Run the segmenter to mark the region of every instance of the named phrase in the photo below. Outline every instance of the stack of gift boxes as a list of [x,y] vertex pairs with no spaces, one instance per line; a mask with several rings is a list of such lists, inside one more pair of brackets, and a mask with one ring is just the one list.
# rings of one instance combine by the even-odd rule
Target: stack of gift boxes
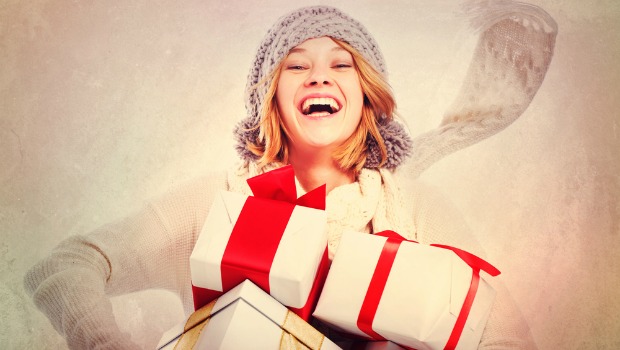
[[[495,277],[500,272],[483,260],[458,248],[440,245],[425,245],[406,240],[395,232],[387,231],[371,235],[354,232],[344,232],[332,263],[327,257],[327,245],[324,185],[297,199],[293,167],[287,166],[247,180],[254,197],[223,191],[214,202],[190,259],[195,312],[183,323],[165,333],[157,349],[387,349],[476,349],[479,342],[496,293],[481,276],[480,270]],[[311,325],[327,331],[326,336]]]

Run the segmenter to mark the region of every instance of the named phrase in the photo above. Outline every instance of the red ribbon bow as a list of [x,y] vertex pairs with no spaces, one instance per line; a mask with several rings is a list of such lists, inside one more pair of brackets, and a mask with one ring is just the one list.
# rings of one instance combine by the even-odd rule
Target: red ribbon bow
[[[388,277],[399,247],[403,241],[418,243],[412,240],[407,240],[396,232],[387,230],[376,234],[387,238],[378,261],[359,314],[357,323],[357,327],[372,338],[378,340],[387,340],[372,329],[372,324]],[[478,288],[480,276],[480,269],[493,276],[499,275],[500,271],[484,260],[470,253],[457,248],[445,245],[435,244],[431,244],[431,246],[451,250],[472,268],[472,278],[469,289],[460,312],[457,318],[456,323],[446,344],[444,349],[455,349],[461,335],[470,312]]]
[[224,290],[229,290],[248,278],[268,293],[270,289],[269,284],[269,274],[277,249],[289,220],[295,206],[300,205],[325,210],[325,184],[297,199],[293,166],[289,165],[251,178],[247,181],[255,196],[248,197],[233,228],[221,262],[222,285]]
[[294,170],[291,164],[283,167],[264,173],[248,179],[247,182],[251,189],[255,197],[259,198],[270,199],[287,202],[293,204],[321,210],[325,210],[326,186],[325,184],[314,189],[299,198],[297,198]]

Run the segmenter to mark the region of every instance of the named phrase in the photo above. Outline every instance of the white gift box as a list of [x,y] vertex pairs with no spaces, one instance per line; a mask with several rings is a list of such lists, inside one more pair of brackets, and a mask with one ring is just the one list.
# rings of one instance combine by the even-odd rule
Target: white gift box
[[[193,344],[190,348],[198,350],[207,349],[231,350],[244,349],[286,349],[296,341],[311,349],[333,350],[340,348],[307,323],[289,310],[250,281],[246,280],[236,287],[232,289],[207,306],[210,310],[199,316],[197,320],[191,318],[204,309],[196,311],[187,323],[182,323],[166,332],[162,337],[156,349],[161,350],[172,350],[178,345],[184,349]],[[185,337],[192,337],[191,330],[183,331],[190,324],[203,329],[196,329],[193,339],[181,339]]]
[[[293,210],[277,248],[269,273],[269,291],[272,296],[285,305],[294,308],[302,308],[308,300],[319,264],[327,247],[326,220],[325,211],[297,205]],[[248,197],[240,194],[222,191],[216,198],[211,208],[201,233],[190,258],[191,278],[194,286],[216,291],[223,292],[221,262],[235,224]],[[277,201],[265,199],[266,204]],[[260,235],[260,227],[256,227],[256,232]]]
[[356,342],[350,345],[350,347],[344,349],[351,350],[405,350],[404,348],[390,341],[369,341],[367,342]]
[[[469,290],[472,279],[473,269],[451,250],[411,242],[403,241],[398,249],[386,282],[372,322],[372,330],[387,339],[402,345],[419,349],[443,349],[448,341]],[[380,236],[346,231],[342,237],[317,306],[313,315],[333,327],[355,335],[367,336],[357,325],[358,317],[377,264],[387,238]],[[495,297],[495,290],[481,277],[476,294],[456,349],[473,349],[477,348]]]

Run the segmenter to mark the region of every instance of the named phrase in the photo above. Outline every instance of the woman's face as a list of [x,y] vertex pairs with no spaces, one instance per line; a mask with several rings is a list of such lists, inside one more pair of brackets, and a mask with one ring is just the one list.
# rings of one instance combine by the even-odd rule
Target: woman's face
[[363,95],[358,74],[354,66],[351,54],[326,36],[308,40],[291,50],[283,63],[276,91],[277,106],[289,136],[291,151],[300,151],[304,153],[322,148],[334,149],[350,137],[360,123],[363,103]]

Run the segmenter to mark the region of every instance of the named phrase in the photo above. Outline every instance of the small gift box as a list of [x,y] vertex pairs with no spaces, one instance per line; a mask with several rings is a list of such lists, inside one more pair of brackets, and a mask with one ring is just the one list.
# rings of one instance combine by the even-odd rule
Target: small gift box
[[246,279],[250,279],[261,288],[308,321],[328,271],[325,201],[325,186],[320,187],[297,199],[294,173],[291,165],[248,179],[248,183],[255,196],[245,196],[237,193],[223,192],[215,199],[190,258],[190,264],[195,310],[201,307]]
[[425,245],[406,240],[391,230],[372,235],[346,231],[342,237],[319,301],[314,316],[340,330],[355,335],[377,340],[390,340],[403,346],[419,349],[475,349],[478,345],[496,293],[485,280],[480,278],[480,269],[494,276],[499,274],[498,270],[480,258],[456,248],[440,245]]
[[314,349],[331,350],[340,348],[299,317],[251,282],[246,280],[217,299],[194,312],[185,323],[180,324],[166,332],[162,337],[157,348],[159,350],[188,349],[266,349]]

